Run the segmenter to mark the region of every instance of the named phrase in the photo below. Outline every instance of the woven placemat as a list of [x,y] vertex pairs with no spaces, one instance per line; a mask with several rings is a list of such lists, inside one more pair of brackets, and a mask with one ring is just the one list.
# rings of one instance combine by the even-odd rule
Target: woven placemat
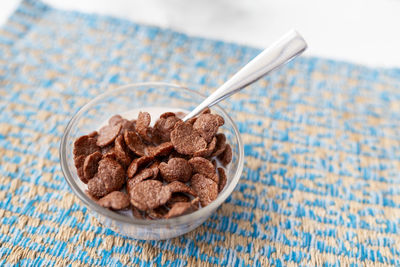
[[373,69],[346,63],[314,58],[300,58],[223,103],[238,124],[245,144],[245,168],[240,182],[232,195],[213,216],[197,229],[181,237],[165,241],[138,241],[126,238],[102,227],[71,192],[60,170],[58,155],[59,142],[68,121],[79,108],[98,93],[126,84],[145,81],[164,81],[188,85],[205,93],[211,91],[257,54],[259,50],[234,44],[191,37],[180,33],[108,17],[57,10],[37,1],[24,0],[0,32],[0,265],[64,265],[68,264],[117,266],[136,264],[142,266],[157,264],[184,266],[189,265],[263,266],[268,265],[343,265],[400,264],[400,95],[400,71],[395,69]]

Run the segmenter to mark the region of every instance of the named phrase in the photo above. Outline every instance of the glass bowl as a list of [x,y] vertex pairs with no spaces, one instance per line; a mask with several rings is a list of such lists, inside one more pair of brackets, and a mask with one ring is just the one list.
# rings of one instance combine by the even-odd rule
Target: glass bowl
[[145,110],[150,107],[177,108],[190,111],[206,98],[198,92],[176,85],[164,83],[139,83],[125,86],[103,93],[82,107],[73,117],[66,128],[60,144],[60,163],[65,178],[72,190],[97,219],[100,223],[116,232],[136,239],[147,240],[161,240],[182,235],[194,229],[203,223],[226,199],[232,192],[237,184],[242,173],[244,156],[243,146],[238,128],[227,113],[217,105],[212,108],[213,113],[221,115],[225,120],[225,124],[220,129],[226,136],[229,143],[232,147],[233,156],[232,161],[226,170],[227,182],[225,187],[214,201],[207,206],[189,214],[169,219],[153,220],[146,220],[129,217],[102,207],[98,205],[85,194],[86,186],[78,177],[73,158],[73,143],[76,138],[89,133],[97,129],[113,115],[125,113],[133,109],[140,109]]

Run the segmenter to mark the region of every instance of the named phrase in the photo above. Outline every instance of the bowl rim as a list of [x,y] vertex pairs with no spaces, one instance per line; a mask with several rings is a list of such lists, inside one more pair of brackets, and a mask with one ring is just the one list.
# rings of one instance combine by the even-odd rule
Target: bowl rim
[[102,207],[89,198],[84,191],[80,189],[73,177],[74,176],[68,165],[66,154],[67,144],[67,138],[73,126],[80,116],[101,99],[117,92],[122,91],[128,88],[146,86],[161,86],[172,87],[176,89],[182,89],[194,94],[204,99],[206,98],[203,94],[182,85],[161,82],[142,82],[121,86],[115,89],[110,89],[99,95],[91,100],[79,109],[72,117],[65,129],[60,143],[59,154],[61,168],[65,179],[72,190],[84,204],[88,207],[90,211],[94,211],[112,220],[133,225],[172,225],[186,223],[192,221],[196,218],[200,218],[207,215],[211,215],[211,211],[217,209],[231,194],[237,185],[243,171],[244,159],[244,148],[240,133],[235,123],[225,110],[217,104],[213,106],[226,117],[233,127],[234,132],[238,143],[238,166],[234,175],[231,181],[225,189],[219,193],[217,198],[205,207],[203,207],[194,212],[184,215],[168,219],[160,219],[156,220],[140,219],[126,216]]

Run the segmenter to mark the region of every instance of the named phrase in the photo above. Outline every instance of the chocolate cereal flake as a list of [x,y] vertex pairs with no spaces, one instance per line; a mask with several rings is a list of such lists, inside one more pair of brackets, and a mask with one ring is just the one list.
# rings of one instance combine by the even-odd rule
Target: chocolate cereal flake
[[166,112],[160,115],[161,120],[162,119],[174,116],[176,116],[176,114],[172,112]]
[[155,180],[146,180],[139,183],[132,188],[129,193],[131,202],[135,207],[142,211],[151,210],[163,205],[168,201],[171,196],[171,192],[168,186],[163,186],[162,182]]
[[228,144],[227,144],[223,153],[218,156],[218,158],[223,166],[226,166],[231,162],[232,158],[232,149],[230,145]]
[[168,212],[164,217],[165,219],[176,217],[187,214],[195,210],[195,209],[191,203],[189,202],[177,202],[173,204],[171,208]]
[[171,133],[171,141],[174,146],[175,150],[180,153],[186,155],[192,155],[197,152],[201,150],[206,149],[207,143],[204,138],[200,136],[198,132],[193,130],[193,125],[179,121],[176,124],[174,129]]
[[130,165],[129,166],[127,172],[127,176],[131,178],[135,175],[139,168],[140,168],[143,166],[145,166],[151,162],[154,158],[150,156],[145,156],[138,158],[134,159]]
[[135,180],[139,180],[140,182],[144,180],[149,178],[153,178],[154,174],[153,170],[151,168],[147,168],[145,169],[144,169],[138,172],[132,179]]
[[118,191],[114,191],[99,199],[97,202],[100,206],[114,210],[120,210],[128,208],[130,204],[129,198],[125,193]]
[[190,197],[184,194],[180,193],[173,193],[171,197],[168,201],[166,205],[170,208],[171,208],[174,203],[179,202],[190,202]]
[[195,157],[199,156],[200,157],[207,157],[211,156],[211,155],[215,149],[217,141],[216,137],[213,137],[212,141],[209,143],[206,149],[195,152],[193,156]]
[[196,197],[197,195],[197,193],[190,187],[183,183],[178,181],[173,181],[175,182],[172,182],[167,185],[166,185],[169,189],[171,193],[186,193]]
[[171,142],[165,142],[155,147],[149,146],[147,148],[147,154],[154,157],[165,156],[169,155],[174,148],[174,147]]
[[98,169],[98,163],[101,159],[102,158],[102,154],[100,152],[96,151],[88,156],[86,158],[83,165],[83,175],[84,179],[82,180],[85,184],[86,183],[91,179],[93,178],[96,173]]
[[125,138],[121,135],[119,135],[115,140],[115,144],[114,151],[116,160],[125,168],[131,163],[131,158],[129,154],[129,150],[126,145],[124,139]]
[[156,161],[152,163],[148,168],[152,170],[153,171],[153,175],[152,179],[157,179],[159,172],[159,166],[160,162],[158,161]]
[[160,163],[159,168],[161,175],[167,182],[177,181],[178,180],[183,182],[187,182],[190,180],[192,172],[192,168],[190,164],[185,159],[181,158],[173,158],[168,161],[168,163],[163,163],[165,162]]
[[125,143],[132,152],[139,156],[144,156],[146,147],[143,143],[140,137],[133,131],[128,131],[124,133],[124,137]]
[[123,116],[121,116],[117,114],[117,115],[112,116],[109,120],[108,123],[109,125],[114,126],[119,124],[125,119],[121,117]]
[[137,184],[147,179],[152,178],[153,178],[154,174],[153,170],[149,168],[147,168],[140,171],[132,178],[127,180],[127,190],[129,193],[131,189]]
[[85,135],[80,137],[74,142],[74,147],[73,151],[74,157],[77,157],[82,155],[85,156],[89,155],[97,151],[101,151],[100,150],[96,143],[97,142],[96,138],[92,137],[87,136],[89,135]]
[[226,147],[226,138],[225,134],[220,133],[215,136],[217,140],[215,149],[213,153],[212,152],[212,156],[218,156],[223,153]]
[[218,188],[218,192],[221,192],[225,186],[227,182],[227,177],[224,169],[223,168],[219,168],[217,169],[218,171],[219,179]]
[[174,128],[175,124],[179,121],[181,121],[180,119],[176,117],[174,113],[168,112],[170,113],[165,113],[161,115],[160,119],[155,122],[153,134],[158,141],[161,142],[166,142],[170,141],[170,134],[171,132]]
[[116,161],[108,158],[105,158],[99,161],[98,172],[98,176],[102,179],[104,183],[106,188],[109,192],[113,191],[118,190],[121,188],[125,181],[125,172],[120,164]]
[[190,158],[189,163],[192,167],[194,173],[198,173],[203,175],[213,180],[217,183],[218,183],[218,176],[216,175],[216,171],[214,166],[211,161],[201,157],[195,157],[191,159]]
[[193,125],[193,129],[196,129],[200,134],[206,141],[208,143],[210,142],[217,132],[219,127],[223,125],[224,124],[224,120],[221,116],[213,114],[210,114],[206,113],[208,114],[203,114],[199,116]]
[[218,194],[218,187],[217,183],[201,174],[196,174],[192,177],[191,182],[191,184],[194,191],[198,194],[200,201],[201,205],[204,207],[211,203],[211,202],[217,198]]
[[128,120],[124,119],[121,123],[122,127],[120,134],[122,133],[123,134],[127,131],[135,131],[135,127],[136,121],[134,120]]
[[107,146],[108,145],[112,143],[118,135],[121,129],[121,125],[119,124],[115,125],[108,125],[104,126],[99,130],[99,134],[97,139],[97,143],[96,144],[101,147]]
[[217,138],[214,136],[211,142],[208,144],[207,149],[209,151],[209,155],[208,156],[212,155],[211,154],[215,149],[216,148]]
[[96,198],[99,198],[106,195],[108,193],[109,193],[105,187],[104,182],[96,175],[87,183],[88,187],[88,190],[89,194]]
[[134,120],[128,120],[119,115],[114,115],[109,119],[108,124],[112,126],[119,125],[119,124],[121,125],[121,129],[120,134],[124,134],[127,131],[135,131],[135,125],[136,121]]
[[101,197],[113,191],[119,190],[124,185],[125,181],[125,172],[121,165],[116,161],[110,158],[104,158],[99,161],[98,171],[94,178],[90,179],[88,183],[88,189],[91,194],[96,197]]
[[79,155],[81,156],[74,157],[74,163],[77,170],[78,177],[85,183],[86,179],[84,177],[83,167],[86,156],[84,155]]
[[147,112],[139,112],[138,118],[136,122],[136,130],[142,139],[148,142],[150,142],[152,141],[150,136],[149,135],[149,126],[151,121],[151,117],[149,113]]

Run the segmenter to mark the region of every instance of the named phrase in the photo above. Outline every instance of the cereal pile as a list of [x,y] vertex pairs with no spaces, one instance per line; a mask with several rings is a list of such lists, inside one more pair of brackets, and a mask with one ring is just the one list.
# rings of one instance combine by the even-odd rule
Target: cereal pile
[[182,114],[166,112],[155,122],[154,127],[150,126],[151,118],[149,113],[140,111],[137,120],[128,120],[118,115],[111,117],[106,125],[98,131],[79,137],[74,143],[74,160],[79,178],[87,185],[87,194],[101,206],[114,210],[132,209],[133,215],[138,218],[151,219],[171,218],[192,212],[211,203],[218,195],[225,186],[227,178],[223,167],[217,167],[217,161],[225,168],[232,159],[231,145],[227,144],[225,134],[217,133],[220,126],[224,125],[224,119],[206,109],[198,116],[184,122],[180,118]]

